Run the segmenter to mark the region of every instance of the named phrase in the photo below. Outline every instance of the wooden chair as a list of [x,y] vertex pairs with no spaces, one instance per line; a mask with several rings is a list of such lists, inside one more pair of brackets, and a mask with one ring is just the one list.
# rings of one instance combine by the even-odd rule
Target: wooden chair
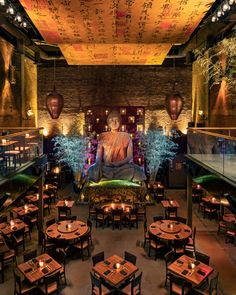
[[133,254],[127,251],[124,251],[124,259],[129,262],[135,265],[136,265],[136,263],[137,257]]
[[38,285],[38,287],[42,293],[47,295],[50,294],[54,293],[59,294],[59,287],[60,271],[56,271],[58,272],[53,272],[53,273],[49,275],[44,277],[44,281],[43,283]]
[[146,245],[147,240],[149,243],[150,239],[149,232],[147,226],[147,222],[148,221],[144,220],[144,249]]
[[96,222],[96,229],[98,225],[98,224],[102,224],[103,229],[104,228],[105,222],[107,217],[105,213],[104,214],[104,210],[100,208],[96,208],[96,218],[95,216]]
[[53,218],[47,221],[46,222],[46,227],[48,227],[56,222],[55,219],[56,218]]
[[23,249],[25,252],[25,228],[21,228],[23,229],[19,229],[15,231],[14,232],[12,235],[12,239],[14,244],[16,253],[18,252],[18,247],[21,245],[23,245]]
[[235,247],[236,245],[236,223],[232,222],[227,222],[226,225],[226,233],[225,242],[227,243],[229,239],[232,239],[234,243]]
[[218,229],[218,231],[216,232],[220,233],[224,233],[225,235],[226,231],[227,223],[224,221],[222,216],[219,216]]
[[[136,228],[138,228],[138,221],[137,208],[132,208],[134,209],[131,209],[129,213],[126,216],[126,218],[128,222],[129,229],[131,229],[131,226],[134,224],[136,224]],[[122,212],[121,213],[122,215]]]
[[94,217],[96,217],[96,209],[93,204],[90,203],[89,206],[89,217],[88,218],[90,219]]
[[169,275],[170,282],[169,289],[169,293],[170,295],[174,294],[179,295],[183,295],[190,294],[191,290],[191,285],[187,283],[184,279],[179,277],[180,276],[174,275],[174,274],[170,272]]
[[99,262],[104,261],[104,251],[103,251],[101,252],[100,252],[92,256],[92,258],[93,266],[94,266]]
[[42,242],[42,244],[41,253],[45,253],[55,250],[55,244],[53,240],[51,239],[47,239],[45,233],[42,231],[39,232],[40,239]]
[[59,220],[63,220],[63,218],[69,215],[71,215],[71,208],[69,208],[66,206],[61,206],[63,207],[58,207],[58,218]]
[[206,215],[208,215],[210,219],[211,220],[213,216],[214,216],[218,217],[217,212],[217,211],[219,207],[219,205],[217,204],[213,204],[210,202],[206,202],[204,206],[203,215],[203,217],[204,219]]
[[154,216],[153,218],[153,222],[156,222],[164,219],[164,217],[162,216]]
[[207,265],[209,265],[210,261],[210,256],[207,255],[198,251],[195,251],[195,256],[197,261],[198,260],[203,263]]
[[122,213],[123,213],[122,209],[114,209],[114,211],[113,209],[111,213],[112,215],[112,227],[113,231],[115,227],[116,226],[116,224],[121,231],[122,225]]
[[188,223],[187,222],[187,219],[183,217],[177,216],[175,219],[175,220],[184,224]]
[[141,295],[141,287],[142,271],[139,275],[134,278],[130,280],[130,282],[125,288],[121,289],[122,293],[122,294],[135,295]]
[[175,219],[177,216],[177,209],[179,208],[175,207],[168,207],[167,209],[166,207],[165,214],[165,218],[168,219]]
[[34,285],[28,282],[24,277],[19,270],[15,268],[14,271],[14,295],[16,294],[19,295],[28,294],[36,290],[37,287]]
[[146,220],[146,205],[144,204],[140,205],[137,207],[137,214],[138,220],[141,219]]
[[175,252],[172,250],[170,251],[164,255],[165,262],[166,268],[166,277],[164,285],[165,287],[167,284],[168,279],[169,281],[169,274],[168,267],[175,259]]
[[37,257],[37,251],[36,249],[34,250],[28,251],[24,253],[23,254],[23,258],[24,262],[26,262],[36,257]]
[[101,280],[90,272],[90,276],[91,280],[92,290],[91,294],[94,295],[106,295],[110,294],[110,290],[102,284]]
[[73,243],[73,247],[76,251],[77,248],[81,254],[82,260],[84,260],[84,250],[86,250],[87,248],[88,257],[90,256],[90,252],[89,237],[89,233],[86,233],[86,234],[80,237],[78,241],[74,244]]
[[93,225],[90,219],[88,217],[87,221],[87,225],[89,229],[89,238],[91,246],[93,245],[92,238],[92,227]]
[[192,234],[192,236],[188,238],[187,243],[185,245],[185,252],[189,252],[194,253],[196,248],[195,247],[195,243],[196,231],[196,227],[194,227]]
[[173,242],[172,246],[171,244],[172,250],[176,253],[174,254],[178,257],[184,254],[185,252],[185,245],[187,241],[188,240],[176,240],[176,238]]
[[155,260],[157,259],[158,253],[159,255],[161,251],[165,249],[166,245],[157,238],[157,236],[150,233],[149,232],[150,239],[149,246],[149,250],[148,255],[150,258],[151,254],[151,253],[152,248],[155,252]]
[[216,272],[210,280],[210,284],[207,283],[207,282],[203,284],[199,287],[195,287],[193,288],[194,292],[194,294],[199,295],[209,295],[218,294],[218,286],[219,272]]
[[66,274],[66,254],[62,249],[58,249],[60,250],[54,251],[54,253],[52,255],[55,260],[62,266],[59,270],[60,275],[60,279],[64,279],[65,285],[67,285]]

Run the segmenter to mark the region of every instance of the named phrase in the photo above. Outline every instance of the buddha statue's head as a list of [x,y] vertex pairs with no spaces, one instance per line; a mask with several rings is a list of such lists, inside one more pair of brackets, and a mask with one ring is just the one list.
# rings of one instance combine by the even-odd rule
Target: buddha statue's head
[[111,130],[112,131],[119,131],[120,126],[122,121],[121,122],[121,117],[119,112],[115,109],[113,110],[108,114],[107,123],[109,127]]

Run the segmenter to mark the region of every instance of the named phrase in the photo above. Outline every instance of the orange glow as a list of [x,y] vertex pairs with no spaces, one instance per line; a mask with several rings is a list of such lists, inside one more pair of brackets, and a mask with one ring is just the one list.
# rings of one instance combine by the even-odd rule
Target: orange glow
[[228,105],[227,97],[228,95],[228,89],[226,80],[222,80],[219,91],[218,96],[217,94],[216,102],[214,110],[216,112],[218,112],[218,110],[222,110],[221,111],[220,113],[224,115],[228,115],[229,114]]

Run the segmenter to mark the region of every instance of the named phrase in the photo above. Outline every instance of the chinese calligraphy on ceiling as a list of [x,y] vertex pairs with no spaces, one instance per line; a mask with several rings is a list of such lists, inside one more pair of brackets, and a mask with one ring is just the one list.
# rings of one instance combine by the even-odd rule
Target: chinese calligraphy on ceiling
[[173,44],[180,44],[186,42],[209,8],[213,1],[209,0],[92,0],[82,0],[78,1],[66,0],[20,0],[27,13],[45,40],[49,43],[58,44],[64,56],[69,64],[161,64]]

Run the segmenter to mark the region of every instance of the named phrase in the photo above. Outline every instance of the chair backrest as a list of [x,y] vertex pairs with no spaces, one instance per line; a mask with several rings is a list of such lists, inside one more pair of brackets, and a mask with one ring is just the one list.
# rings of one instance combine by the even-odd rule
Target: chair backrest
[[46,222],[46,227],[48,227],[56,222],[55,219],[56,218],[53,218],[49,220]]
[[209,293],[211,295],[212,295],[214,290],[216,290],[216,294],[217,294],[218,288],[218,284],[219,272],[217,272],[215,276],[211,278],[213,279],[210,280]]
[[95,276],[90,272],[90,275],[92,287],[92,294],[96,294],[93,292],[93,288],[96,287],[100,290],[99,291],[98,295],[101,295],[102,293],[101,282],[99,278]]
[[175,220],[184,224],[188,223],[187,222],[187,219],[183,217],[177,216],[176,216]]
[[164,255],[165,262],[166,264],[166,268],[167,268],[169,264],[173,262],[175,259],[175,252],[172,250],[170,251]]
[[203,263],[207,265],[209,265],[210,260],[210,256],[207,255],[203,253],[196,251],[195,252],[196,260],[198,260]]
[[141,287],[142,271],[139,275],[134,278],[131,282],[131,295],[135,295],[133,294],[137,295],[141,294]]
[[181,295],[182,294],[185,294],[184,290],[186,285],[187,285],[187,281],[186,283],[185,279],[178,277],[180,276],[175,275],[172,273],[169,274],[170,280],[170,294],[173,294],[173,284],[178,285],[179,287],[182,291]]
[[44,277],[44,281],[46,294],[50,293],[49,292],[49,290],[51,294],[51,285],[52,283],[56,283],[55,291],[59,289],[59,283],[60,271],[56,271],[58,272],[55,272],[51,274]]
[[7,222],[8,218],[7,215],[3,215],[1,216],[0,217],[0,223],[2,223]]
[[33,257],[34,259],[37,255],[37,250],[35,250],[37,249],[33,250],[23,253],[23,258],[24,262],[26,262],[32,259]]
[[16,230],[15,230],[13,234],[13,236],[18,237],[22,236],[22,238],[24,238],[25,228],[21,228]]
[[15,293],[13,294],[21,294],[22,292],[22,279],[19,273],[19,269],[18,271],[16,267],[14,270],[14,274],[15,288]]
[[88,217],[87,221],[87,225],[90,229],[91,231],[92,227],[92,222]]
[[153,218],[153,222],[159,221],[164,219],[164,217],[162,216],[154,216]]
[[104,251],[103,251],[101,252],[100,252],[92,256],[93,266],[95,266],[98,262],[103,261],[104,261]]
[[133,254],[129,252],[125,251],[124,252],[124,258],[125,260],[130,262],[135,265],[136,265],[136,263],[137,257]]

